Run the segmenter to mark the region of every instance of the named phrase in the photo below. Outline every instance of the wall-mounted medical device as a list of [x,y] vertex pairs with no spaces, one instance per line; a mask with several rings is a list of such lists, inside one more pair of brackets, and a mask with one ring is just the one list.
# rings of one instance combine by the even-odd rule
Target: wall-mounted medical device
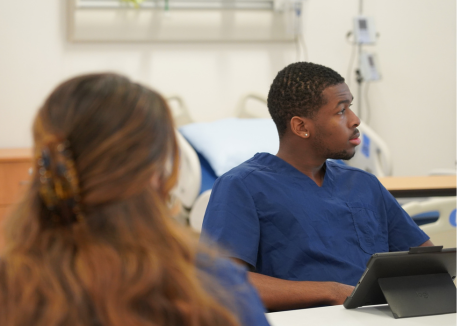
[[362,52],[359,59],[360,61],[360,68],[362,76],[364,81],[375,81],[381,79],[381,76],[379,72],[379,67],[377,58],[376,54],[364,52]]
[[353,21],[354,27],[353,26],[354,35],[354,39],[355,43],[362,44],[374,44],[376,41],[376,32],[374,20],[372,17],[364,16],[360,15],[355,17]]

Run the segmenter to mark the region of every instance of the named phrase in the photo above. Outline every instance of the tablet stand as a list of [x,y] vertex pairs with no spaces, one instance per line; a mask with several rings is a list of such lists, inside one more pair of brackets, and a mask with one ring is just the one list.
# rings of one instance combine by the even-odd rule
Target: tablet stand
[[[414,275],[384,278],[378,278],[378,283],[395,318],[399,318],[421,316],[443,314],[456,312],[456,288],[451,277],[448,273],[439,273],[437,274]],[[425,247],[417,248],[411,248],[409,253],[412,254],[424,252],[441,251],[440,247]]]

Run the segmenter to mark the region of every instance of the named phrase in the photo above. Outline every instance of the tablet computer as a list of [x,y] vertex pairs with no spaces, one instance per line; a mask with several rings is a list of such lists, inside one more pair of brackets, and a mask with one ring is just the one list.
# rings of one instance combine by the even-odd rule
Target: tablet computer
[[[456,276],[456,248],[452,248],[442,249],[442,245],[434,247],[415,247],[410,249],[410,251],[390,252],[373,254],[367,264],[366,270],[360,279],[352,293],[344,302],[344,307],[350,309],[368,305],[372,305],[389,303],[396,318],[401,316],[396,316],[394,309],[392,309],[393,302],[392,298],[397,299],[403,297],[405,302],[399,303],[402,305],[409,304],[414,305],[413,309],[417,310],[422,302],[418,304],[410,300],[405,299],[399,292],[403,291],[411,292],[413,296],[424,299],[426,305],[437,299],[433,296],[431,292],[437,292],[437,297],[442,296],[443,289],[433,285],[445,281],[449,296],[453,288],[454,305],[453,309],[455,313],[455,286],[453,282]],[[414,290],[416,284],[423,286],[428,285],[427,290]],[[424,275],[428,280],[424,280]],[[401,290],[403,286],[406,290]],[[428,313],[423,311],[424,315]],[[430,276],[441,274],[438,276]],[[448,284],[451,283],[452,287]],[[408,289],[414,289],[410,291]]]

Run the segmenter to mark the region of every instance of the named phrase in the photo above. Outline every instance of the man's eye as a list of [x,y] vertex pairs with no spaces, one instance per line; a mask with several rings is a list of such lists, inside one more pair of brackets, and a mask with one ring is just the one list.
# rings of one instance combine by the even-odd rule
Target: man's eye
[[337,113],[341,115],[344,114],[345,110],[346,112],[346,108],[343,109],[339,112]]

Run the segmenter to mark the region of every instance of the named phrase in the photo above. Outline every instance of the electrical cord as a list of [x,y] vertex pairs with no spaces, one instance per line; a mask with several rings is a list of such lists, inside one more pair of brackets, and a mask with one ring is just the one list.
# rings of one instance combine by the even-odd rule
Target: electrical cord
[[300,34],[299,37],[299,41],[301,41],[302,48],[303,52],[303,57],[304,61],[308,61],[308,52],[307,48],[303,34]]
[[370,81],[366,81],[365,86],[364,99],[365,97],[365,107],[366,117],[364,120],[367,124],[370,122],[371,116],[371,110],[369,98],[368,93],[371,82]]
[[301,61],[303,58],[303,62],[308,60],[308,53],[305,41],[303,36],[303,32],[301,26],[302,3],[301,5],[299,1],[298,1],[294,3],[295,23],[296,43],[295,41],[296,47],[296,49],[297,61]]
[[349,41],[349,39],[352,34],[352,33],[350,30],[346,35],[346,40],[352,47],[352,49],[348,65],[348,69],[346,75],[346,81],[348,85],[349,89],[351,86],[352,78],[354,62],[356,56],[355,56],[357,44],[354,42]]
[[298,34],[296,37],[295,43],[296,49],[296,61],[299,62],[300,60],[301,56],[299,36]]
[[296,46],[297,62],[302,61],[307,61],[308,59],[308,54],[306,44],[304,38],[302,34],[298,34],[296,37],[296,41],[295,44]]

